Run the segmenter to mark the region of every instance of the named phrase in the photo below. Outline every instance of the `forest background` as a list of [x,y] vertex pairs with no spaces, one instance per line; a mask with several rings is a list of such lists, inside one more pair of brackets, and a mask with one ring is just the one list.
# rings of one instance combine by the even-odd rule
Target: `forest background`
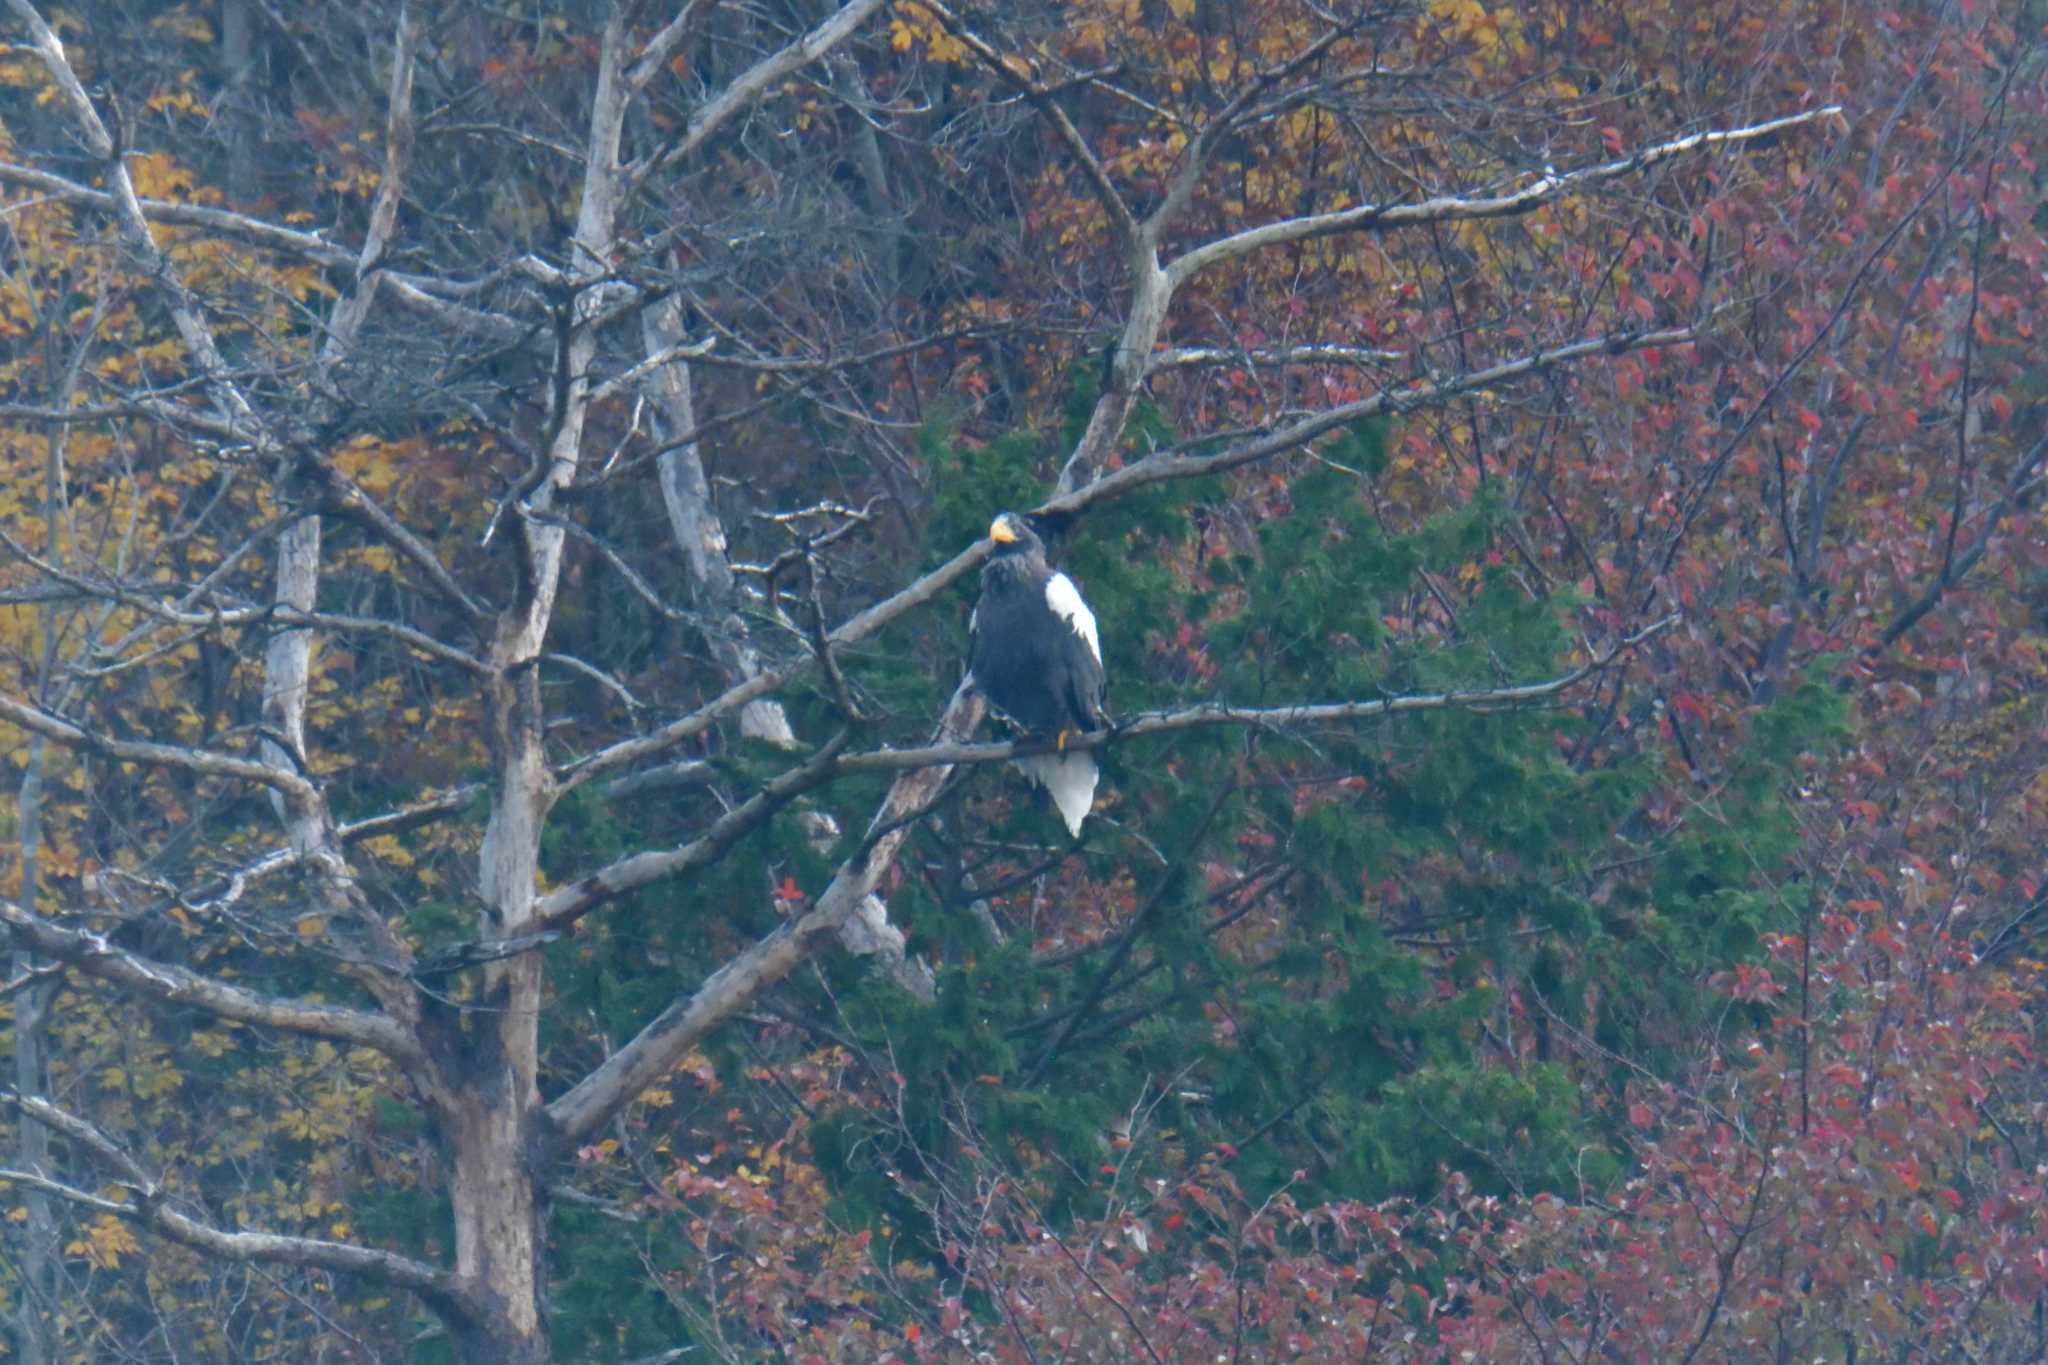
[[[0,1311],[13,1359],[56,1361],[2018,1360],[2048,1358],[2048,1084],[2041,1069],[2048,784],[2048,403],[2040,357],[2048,64],[2035,0],[1328,0],[848,0],[7,2],[0,38],[0,917],[9,932],[0,1151]],[[1015,774],[961,669],[982,536],[999,509],[1032,510],[1101,619],[1113,714],[1101,804],[1077,842]]]

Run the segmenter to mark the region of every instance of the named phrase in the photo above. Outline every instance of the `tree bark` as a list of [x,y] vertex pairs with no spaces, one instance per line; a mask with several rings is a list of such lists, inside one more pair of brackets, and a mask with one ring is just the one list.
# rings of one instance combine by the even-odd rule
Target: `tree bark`
[[[737,583],[728,558],[726,533],[714,508],[698,442],[691,440],[663,452],[657,463],[658,480],[671,529],[689,567],[694,603],[706,625],[707,642],[729,686],[749,681],[761,672],[760,659],[739,613]],[[679,357],[657,367],[645,381],[658,406],[653,430],[662,445],[696,428],[693,382],[688,363]],[[642,311],[643,342],[650,357],[669,352],[684,341],[680,304],[670,295]],[[797,742],[781,702],[764,698],[750,702],[740,710],[741,733],[787,748]]]
[[[571,305],[560,342],[547,469],[521,509],[511,551],[519,560],[519,593],[497,618],[491,650],[487,710],[496,789],[480,855],[481,942],[518,938],[534,930],[541,832],[556,793],[543,749],[543,717],[537,669],[556,605],[566,534],[547,519],[557,494],[572,482],[580,463],[602,294],[598,284],[614,252],[616,221],[625,188],[619,157],[629,91],[623,78],[625,19],[615,8],[603,30],[571,269],[589,280]],[[541,958],[526,952],[484,968],[483,1010],[469,1012],[454,1064],[444,1070],[450,1092],[443,1118],[452,1154],[456,1273],[474,1292],[477,1316],[456,1343],[465,1361],[546,1361],[549,1350],[541,1293],[541,1191],[545,1174],[530,1157],[537,1144],[538,1019],[542,992]]]

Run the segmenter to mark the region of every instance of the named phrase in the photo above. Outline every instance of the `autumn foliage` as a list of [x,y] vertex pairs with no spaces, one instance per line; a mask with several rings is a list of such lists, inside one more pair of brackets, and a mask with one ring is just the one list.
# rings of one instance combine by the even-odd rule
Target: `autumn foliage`
[[[2024,1360],[2048,1357],[2048,1091],[2040,1070],[2048,897],[2048,404],[2034,331],[2047,287],[2048,16],[2032,3],[1134,0],[895,5],[13,4],[0,69],[0,886],[12,947],[0,1017],[15,1050],[0,1101],[0,1317],[24,1360]],[[1076,845],[1003,762],[960,675],[976,545],[999,509],[1032,510],[1101,618],[1113,713],[1102,800]]]

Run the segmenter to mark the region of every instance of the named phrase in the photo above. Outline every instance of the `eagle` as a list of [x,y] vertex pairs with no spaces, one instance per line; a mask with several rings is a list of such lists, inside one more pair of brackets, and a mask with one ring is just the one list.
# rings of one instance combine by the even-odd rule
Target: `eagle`
[[1023,517],[1007,512],[996,517],[987,533],[996,550],[983,569],[981,594],[969,623],[972,640],[969,675],[997,715],[1029,736],[1051,740],[1056,751],[1015,759],[1016,767],[1046,789],[1075,838],[1092,806],[1099,771],[1092,751],[1065,752],[1072,736],[1106,727],[1105,684],[1096,619],[1070,577],[1049,567],[1043,542]]

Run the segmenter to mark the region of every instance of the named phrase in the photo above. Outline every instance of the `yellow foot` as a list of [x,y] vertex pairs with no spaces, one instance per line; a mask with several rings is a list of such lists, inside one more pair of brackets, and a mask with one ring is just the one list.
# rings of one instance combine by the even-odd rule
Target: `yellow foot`
[[1077,736],[1080,732],[1063,730],[1057,731],[1055,747],[1057,752],[1063,754],[1069,738]]

